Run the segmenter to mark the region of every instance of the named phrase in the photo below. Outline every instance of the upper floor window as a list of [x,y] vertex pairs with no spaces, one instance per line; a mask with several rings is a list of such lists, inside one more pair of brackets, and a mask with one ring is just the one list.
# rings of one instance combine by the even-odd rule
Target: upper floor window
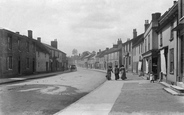
[[32,43],[32,49],[34,53],[36,50],[36,48],[35,43]]
[[18,50],[20,51],[20,40],[19,38],[17,42],[18,46]]
[[130,53],[132,48],[131,47],[131,42],[129,45],[129,49]]
[[8,49],[11,50],[12,48],[12,37],[8,36]]
[[171,32],[170,36],[170,40],[171,42],[174,38],[174,31],[173,30],[174,22],[171,22],[171,27],[170,34]]
[[162,32],[160,32],[160,44],[161,48],[163,44],[163,39]]
[[145,53],[147,50],[147,40],[145,38]]
[[148,52],[150,49],[150,35],[148,35]]
[[29,52],[29,42],[27,40],[26,45],[27,52]]

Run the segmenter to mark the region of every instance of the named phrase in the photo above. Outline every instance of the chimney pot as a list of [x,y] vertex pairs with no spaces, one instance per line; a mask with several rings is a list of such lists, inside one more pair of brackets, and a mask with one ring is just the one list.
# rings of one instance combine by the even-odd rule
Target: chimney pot
[[152,16],[152,21],[158,21],[159,17],[160,19],[161,13],[153,13]]
[[145,28],[145,32],[148,28],[149,26],[149,20],[145,20],[145,25],[144,23]]
[[32,38],[32,30],[28,30],[28,37],[31,38]]
[[137,33],[136,29],[133,29],[133,38],[136,38],[137,37]]
[[37,39],[40,43],[41,41],[41,37],[37,37]]
[[51,46],[57,49],[57,39],[54,39],[54,41],[51,41]]

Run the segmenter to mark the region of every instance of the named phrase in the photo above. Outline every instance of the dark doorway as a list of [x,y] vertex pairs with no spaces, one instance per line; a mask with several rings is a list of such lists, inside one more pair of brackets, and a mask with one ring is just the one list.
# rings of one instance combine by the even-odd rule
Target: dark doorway
[[19,56],[18,63],[18,74],[21,74],[21,63],[20,58]]
[[35,71],[35,59],[33,57],[33,61],[32,68],[33,66],[32,70],[33,68],[33,74]]
[[46,62],[46,70],[48,73],[48,62]]

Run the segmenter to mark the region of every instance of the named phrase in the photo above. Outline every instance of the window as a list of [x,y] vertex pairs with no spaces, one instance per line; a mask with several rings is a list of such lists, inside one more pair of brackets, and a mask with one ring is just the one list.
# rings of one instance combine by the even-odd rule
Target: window
[[38,50],[38,57],[40,57],[40,52]]
[[174,48],[170,49],[170,73],[173,74],[174,74]]
[[8,56],[10,57],[7,57],[7,68],[8,70],[12,70],[13,66],[13,60],[12,56]]
[[34,53],[36,49],[35,44],[35,43],[32,44],[33,51]]
[[174,34],[173,27],[174,23],[172,21],[171,23],[171,27],[170,34],[171,32],[170,36],[170,40],[171,42],[174,38]]
[[17,42],[18,46],[18,50],[20,51],[20,40],[19,38]]
[[150,49],[150,35],[148,35],[148,52]]
[[129,65],[131,65],[131,57],[129,57]]
[[29,58],[26,58],[26,63],[28,69],[29,67]]
[[8,36],[8,49],[11,50],[12,50],[12,37]]
[[147,50],[147,40],[145,38],[145,53]]
[[132,48],[131,47],[131,42],[129,45],[129,50],[130,52]]
[[163,44],[163,39],[162,32],[160,32],[160,44],[161,48]]
[[27,40],[26,45],[27,52],[29,52],[29,42]]

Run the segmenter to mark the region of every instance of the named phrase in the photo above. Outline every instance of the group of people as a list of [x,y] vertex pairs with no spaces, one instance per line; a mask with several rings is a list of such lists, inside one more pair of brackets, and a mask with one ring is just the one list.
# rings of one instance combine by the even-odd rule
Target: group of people
[[[107,75],[106,76],[108,80],[111,80],[111,73],[113,73],[115,74],[115,80],[118,80],[121,76],[122,81],[123,80],[127,79],[126,75],[126,71],[124,65],[121,65],[118,69],[118,67],[116,64],[114,71],[114,73],[113,71],[112,66],[109,66],[107,70]],[[120,75],[120,76],[119,77],[119,75]]]

